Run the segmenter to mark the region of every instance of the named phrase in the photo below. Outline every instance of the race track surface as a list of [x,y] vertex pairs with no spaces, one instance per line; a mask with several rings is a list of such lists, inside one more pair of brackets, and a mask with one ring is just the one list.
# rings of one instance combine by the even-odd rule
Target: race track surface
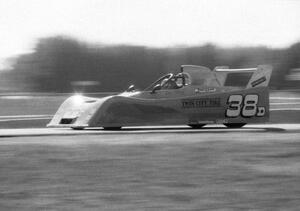
[[214,125],[195,130],[184,126],[176,127],[148,127],[126,128],[120,131],[105,131],[101,129],[91,129],[80,131],[76,131],[69,129],[49,129],[45,128],[23,129],[0,129],[0,210],[250,210],[300,210],[300,124],[266,124],[264,125],[249,125],[241,129],[228,129],[218,125]]

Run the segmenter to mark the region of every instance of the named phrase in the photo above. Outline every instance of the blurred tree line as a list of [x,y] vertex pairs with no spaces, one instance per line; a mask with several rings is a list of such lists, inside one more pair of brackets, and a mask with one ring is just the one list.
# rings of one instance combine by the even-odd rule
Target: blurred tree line
[[53,37],[40,39],[37,43],[32,53],[22,55],[10,60],[11,64],[10,70],[2,72],[2,82],[5,78],[14,91],[57,92],[72,92],[78,88],[86,92],[119,91],[125,90],[129,85],[134,84],[139,88],[144,88],[161,75],[170,72],[179,72],[181,64],[189,64],[206,66],[212,69],[216,66],[226,65],[232,68],[255,67],[260,64],[269,64],[273,65],[273,73],[271,83],[271,87],[277,89],[286,87],[284,77],[291,68],[300,68],[300,42],[284,49],[273,49],[265,47],[248,47],[222,48],[209,43],[202,46],[188,47],[184,46],[164,48],[151,48],[142,46],[120,45],[115,46],[99,45],[93,45],[70,38],[61,36]]

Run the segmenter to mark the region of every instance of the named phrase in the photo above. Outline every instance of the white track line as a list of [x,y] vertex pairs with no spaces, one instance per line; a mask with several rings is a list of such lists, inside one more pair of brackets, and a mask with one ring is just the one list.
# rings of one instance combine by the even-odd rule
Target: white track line
[[300,111],[300,108],[270,108],[270,111]]
[[300,98],[298,97],[270,97],[271,100],[278,100],[276,99],[281,100],[300,100]]
[[294,102],[288,103],[284,102],[280,103],[282,102],[278,103],[270,103],[270,105],[300,105],[300,102]]
[[48,118],[48,117],[50,118],[51,117],[52,119],[53,115],[45,114],[41,115],[8,115],[0,116],[0,119],[5,119],[20,118]]
[[18,118],[14,119],[0,119],[0,122],[17,121],[22,121],[37,120],[42,120],[46,119],[45,120],[53,118],[51,117],[39,117],[37,118],[26,118],[16,119]]

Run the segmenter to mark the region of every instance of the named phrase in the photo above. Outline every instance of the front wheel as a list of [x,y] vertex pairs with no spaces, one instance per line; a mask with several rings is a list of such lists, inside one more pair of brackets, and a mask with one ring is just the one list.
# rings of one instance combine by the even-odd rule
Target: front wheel
[[121,128],[121,126],[117,127],[103,127],[104,130],[120,130]]
[[204,124],[189,124],[187,125],[194,129],[200,129],[206,125]]
[[244,126],[245,125],[247,124],[245,123],[225,123],[227,124],[223,124],[228,128],[240,128]]

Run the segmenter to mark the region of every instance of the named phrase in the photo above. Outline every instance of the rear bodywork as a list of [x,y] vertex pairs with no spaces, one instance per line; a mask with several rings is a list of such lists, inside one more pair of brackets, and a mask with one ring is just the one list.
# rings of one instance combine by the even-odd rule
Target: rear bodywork
[[[269,98],[268,85],[272,70],[270,66],[258,66],[257,68],[243,69],[229,69],[225,67],[218,67],[213,70],[201,66],[183,65],[179,76],[184,78],[184,82],[180,88],[165,88],[158,86],[164,78],[163,77],[154,83],[144,91],[130,91],[115,95],[99,98],[93,98],[76,95],[69,98],[62,104],[48,126],[51,127],[69,127],[74,128],[97,127],[112,127],[133,126],[156,125],[182,125],[209,124],[220,123],[224,124],[233,123],[259,123],[268,121],[269,117]],[[249,73],[249,79],[243,87],[237,86],[227,85],[230,75],[238,73]],[[177,77],[171,76],[165,77],[170,81]]]

